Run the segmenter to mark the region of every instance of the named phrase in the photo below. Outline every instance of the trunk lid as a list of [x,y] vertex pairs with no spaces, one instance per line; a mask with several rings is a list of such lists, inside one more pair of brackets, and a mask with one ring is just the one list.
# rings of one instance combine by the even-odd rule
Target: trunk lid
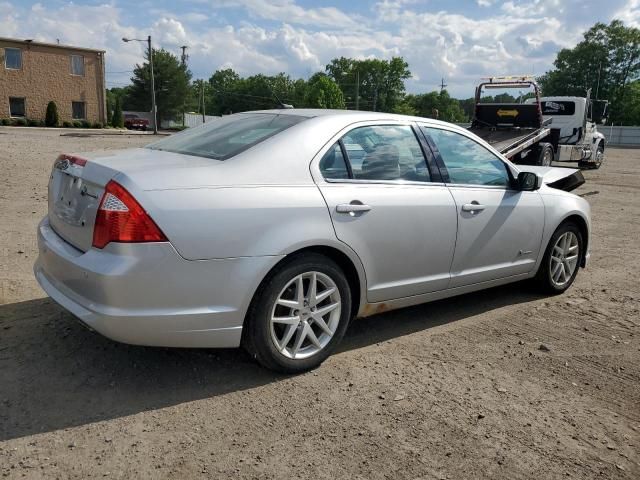
[[85,252],[91,247],[93,236],[93,229],[97,211],[107,182],[118,172],[105,166],[87,162],[85,157],[74,155],[61,155],[54,164],[51,174],[48,187],[48,205],[50,225],[58,235],[75,247]]
[[[54,164],[48,186],[48,203],[50,224],[59,236],[72,245],[82,251],[87,251],[92,247],[94,226],[98,209],[107,183],[112,179],[121,182],[123,176],[143,190],[154,188],[169,188],[189,186],[212,182],[206,174],[213,165],[218,165],[224,163],[213,160],[142,148],[61,155]],[[176,171],[181,171],[182,175],[176,175]]]

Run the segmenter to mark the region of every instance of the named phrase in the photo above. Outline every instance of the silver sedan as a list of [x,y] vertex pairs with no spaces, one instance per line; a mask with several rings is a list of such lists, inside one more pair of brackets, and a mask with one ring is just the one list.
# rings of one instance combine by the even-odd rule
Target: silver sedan
[[38,282],[50,296],[89,327],[114,340],[133,344],[178,347],[245,347],[263,366],[290,373],[315,367],[336,349],[351,319],[526,279],[554,295],[567,289],[588,259],[590,211],[587,201],[569,192],[584,181],[579,171],[563,168],[516,166],[467,130],[435,120],[379,113],[315,110],[274,110],[231,115],[159,141],[141,149],[62,155],[54,162],[49,185],[49,211],[38,227],[39,255],[34,270]]

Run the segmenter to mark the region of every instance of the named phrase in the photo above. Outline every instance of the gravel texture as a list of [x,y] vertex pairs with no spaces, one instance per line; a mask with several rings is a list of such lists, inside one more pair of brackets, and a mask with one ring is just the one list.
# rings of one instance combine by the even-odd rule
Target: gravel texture
[[347,333],[341,351],[314,372],[290,377],[272,374],[253,363],[242,351],[188,350],[133,347],[115,343],[85,329],[39,290],[31,271],[36,255],[35,228],[46,211],[46,182],[57,153],[136,147],[148,142],[148,136],[60,136],[61,132],[0,127],[0,475],[9,478],[216,478],[403,479],[518,478],[640,479],[640,150],[609,150],[607,163],[598,171],[585,171],[587,182],[578,193],[599,192],[587,197],[593,208],[592,262],[565,295],[543,298],[521,283],[355,321]]

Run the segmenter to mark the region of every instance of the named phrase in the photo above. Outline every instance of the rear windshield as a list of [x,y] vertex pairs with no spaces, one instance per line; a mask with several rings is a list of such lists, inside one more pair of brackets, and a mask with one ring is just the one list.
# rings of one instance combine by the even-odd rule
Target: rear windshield
[[575,112],[575,102],[569,101],[541,101],[543,115],[573,115]]
[[238,114],[212,120],[204,125],[186,130],[178,134],[170,136],[147,146],[147,148],[183,154],[205,157],[220,160],[226,160],[306,119],[300,116],[265,113],[250,113],[246,114]]

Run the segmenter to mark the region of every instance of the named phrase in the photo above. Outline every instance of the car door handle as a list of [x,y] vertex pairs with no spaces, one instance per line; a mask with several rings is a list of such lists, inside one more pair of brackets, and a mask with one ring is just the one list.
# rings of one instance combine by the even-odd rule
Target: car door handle
[[482,205],[476,202],[473,202],[468,204],[464,204],[462,207],[462,211],[469,212],[483,211],[486,207],[485,205]]
[[366,212],[371,210],[371,207],[368,205],[360,203],[350,203],[348,204],[340,204],[336,206],[336,211],[339,213],[347,213],[352,215],[356,213]]

